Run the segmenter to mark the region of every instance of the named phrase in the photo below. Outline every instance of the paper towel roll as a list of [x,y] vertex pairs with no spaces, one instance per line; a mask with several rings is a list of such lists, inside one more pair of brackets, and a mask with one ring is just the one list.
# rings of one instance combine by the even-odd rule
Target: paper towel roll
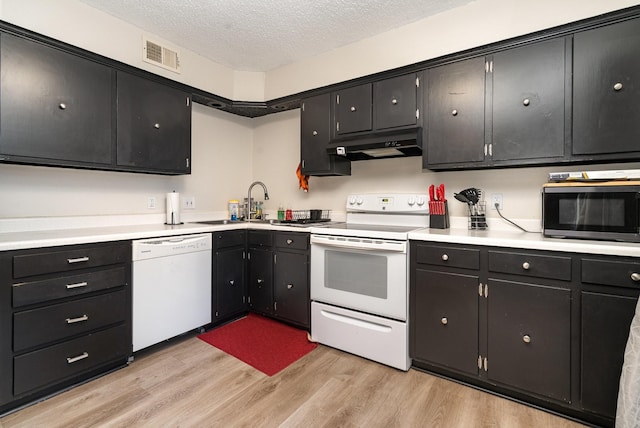
[[180,224],[180,208],[179,193],[173,192],[167,193],[166,198],[166,224]]

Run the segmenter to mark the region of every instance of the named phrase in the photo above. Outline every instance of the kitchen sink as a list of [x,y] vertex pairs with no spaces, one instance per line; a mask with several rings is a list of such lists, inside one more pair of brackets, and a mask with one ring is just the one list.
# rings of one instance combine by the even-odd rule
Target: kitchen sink
[[242,220],[238,220],[223,219],[219,220],[215,220],[201,221],[194,222],[200,224],[217,225],[234,224],[252,223],[267,224],[279,224],[278,220],[260,219]]

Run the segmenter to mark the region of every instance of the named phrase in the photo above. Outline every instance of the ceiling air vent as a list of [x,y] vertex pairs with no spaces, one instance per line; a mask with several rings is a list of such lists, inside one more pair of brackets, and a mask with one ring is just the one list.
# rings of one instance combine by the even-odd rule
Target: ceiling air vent
[[143,60],[147,62],[177,73],[180,73],[180,68],[179,55],[177,51],[166,47],[157,42],[150,40],[143,36]]

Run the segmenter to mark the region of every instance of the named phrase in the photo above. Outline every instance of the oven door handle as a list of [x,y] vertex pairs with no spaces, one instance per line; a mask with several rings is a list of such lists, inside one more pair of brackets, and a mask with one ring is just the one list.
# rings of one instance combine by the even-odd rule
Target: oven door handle
[[311,244],[321,245],[329,247],[353,249],[371,251],[407,253],[407,245],[406,241],[392,241],[376,239],[345,237],[340,237],[321,235],[311,235],[310,240]]

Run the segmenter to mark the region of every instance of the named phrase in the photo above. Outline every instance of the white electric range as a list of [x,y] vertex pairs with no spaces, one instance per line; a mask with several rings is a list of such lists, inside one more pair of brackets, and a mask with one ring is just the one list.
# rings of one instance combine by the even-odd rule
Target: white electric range
[[346,207],[347,214],[346,223],[311,228],[311,337],[316,341],[405,371],[409,369],[411,363],[408,353],[408,233],[428,226],[428,196],[424,194],[389,193],[351,195],[347,198]]

